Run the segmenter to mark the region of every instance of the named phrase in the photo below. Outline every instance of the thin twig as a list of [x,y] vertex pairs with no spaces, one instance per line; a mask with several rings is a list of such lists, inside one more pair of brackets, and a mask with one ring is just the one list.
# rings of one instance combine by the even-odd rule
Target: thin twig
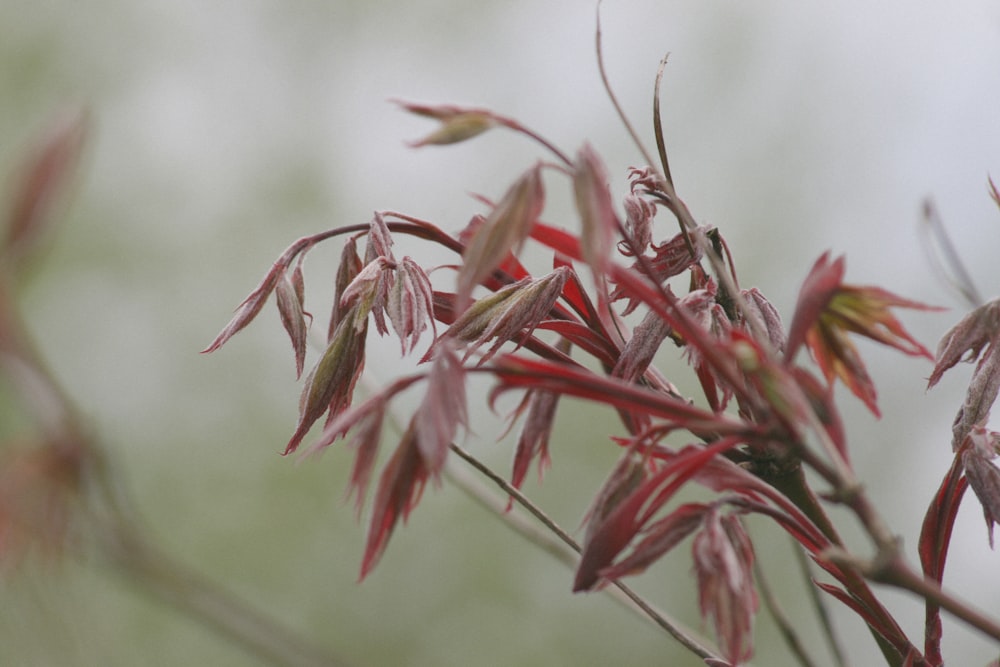
[[769,612],[774,620],[789,649],[796,657],[800,665],[804,667],[816,667],[816,663],[809,655],[795,629],[794,624],[781,607],[776,595],[767,580],[759,561],[755,560],[753,565],[755,578],[757,582],[759,591]]
[[[577,553],[581,552],[581,546],[563,529],[542,510],[505,479],[460,446],[452,443],[451,450],[497,485],[527,511],[534,516],[564,543]],[[703,659],[721,659],[694,638],[692,632],[671,619],[665,614],[652,606],[625,584],[615,579],[611,583],[633,602],[646,616],[663,629],[686,648]]]
[[599,71],[603,86],[619,117],[635,145],[650,168],[656,170],[655,163],[651,155],[645,147],[621,106],[611,87],[606,71],[603,57],[602,36],[600,17],[600,10],[601,0],[597,2],[597,22],[595,34],[597,59]]
[[813,583],[809,560],[804,551],[797,543],[793,542],[792,548],[806,583],[806,587],[836,667],[846,667],[847,663],[844,652],[831,619],[825,600],[821,595],[819,588]]
[[[933,202],[929,199],[924,201],[921,231],[925,232],[921,237],[925,242],[925,250],[932,268],[942,276],[944,281],[957,291],[963,300],[971,307],[977,307],[983,304],[983,300],[950,237]],[[940,258],[935,254],[933,245],[942,253]]]

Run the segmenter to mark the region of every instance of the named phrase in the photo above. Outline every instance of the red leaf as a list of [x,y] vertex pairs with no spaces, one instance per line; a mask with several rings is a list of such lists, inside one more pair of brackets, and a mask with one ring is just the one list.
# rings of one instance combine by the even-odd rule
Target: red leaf
[[238,307],[235,315],[208,347],[204,349],[201,353],[210,353],[219,349],[233,336],[254,320],[281,279],[286,269],[285,263],[276,262],[258,286]]
[[464,371],[451,346],[446,340],[435,346],[434,362],[428,375],[428,385],[424,398],[414,416],[415,439],[426,468],[435,476],[440,473],[459,425],[467,427],[465,383]]
[[539,459],[538,469],[539,480],[550,462],[548,446],[559,398],[556,393],[541,391],[528,391],[517,411],[528,410],[516,447],[511,480],[511,485],[520,490],[532,461]]
[[419,500],[429,474],[416,440],[416,429],[412,421],[395,451],[383,470],[373,504],[373,509],[359,579],[363,580],[377,564],[385,550],[392,533],[400,518],[406,519]]
[[806,334],[818,320],[820,315],[832,298],[837,288],[841,285],[845,269],[845,259],[841,257],[831,263],[828,251],[817,259],[802,285],[789,330],[785,348],[785,360],[793,359],[799,348],[805,341]]
[[645,536],[633,549],[630,555],[617,563],[600,571],[600,577],[610,580],[643,572],[646,568],[671,550],[701,526],[704,517],[710,506],[700,503],[688,503],[680,506],[665,517],[653,523],[641,533]]
[[754,425],[720,414],[716,414],[696,407],[684,401],[614,378],[600,376],[579,366],[525,358],[509,354],[494,361],[494,373],[501,383],[491,392],[490,403],[502,392],[521,387],[542,389],[596,401],[614,407],[674,421],[678,427],[719,434],[746,434],[754,429]]
[[[962,475],[961,456],[957,452],[950,468],[928,508],[923,521],[918,544],[918,548],[923,574],[940,584],[942,581],[952,532],[962,498],[967,487],[967,481]],[[933,665],[943,665],[943,658],[940,648],[942,629],[939,606],[928,600],[925,604],[925,654],[928,661]]]
[[283,325],[291,340],[296,364],[296,377],[300,377],[303,369],[306,350],[307,327],[302,299],[296,285],[283,273],[276,286],[276,299],[280,317]]
[[754,553],[749,539],[737,515],[723,515],[717,510],[708,512],[703,529],[695,538],[692,550],[699,591],[699,604],[703,620],[711,617],[723,656],[734,664],[744,663],[751,657],[753,645],[753,622],[758,606],[758,599],[753,583],[753,571]]
[[600,572],[607,567],[666,502],[703,467],[717,455],[737,445],[742,439],[730,436],[704,448],[689,448],[666,463],[625,499],[614,508],[595,529],[590,539],[584,544],[573,587],[574,592],[592,589],[601,582]]

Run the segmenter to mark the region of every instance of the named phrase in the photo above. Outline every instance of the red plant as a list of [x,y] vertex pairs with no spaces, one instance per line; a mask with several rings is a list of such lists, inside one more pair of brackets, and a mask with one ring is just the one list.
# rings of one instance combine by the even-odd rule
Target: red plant
[[[956,510],[967,484],[982,504],[989,529],[1000,520],[1000,471],[992,461],[1000,449],[1000,435],[985,429],[986,418],[1000,388],[1000,308],[995,301],[974,311],[945,337],[936,357],[905,331],[893,309],[932,309],[879,288],[845,283],[845,260],[824,253],[806,273],[788,329],[762,292],[741,287],[721,231],[696,224],[671,183],[666,161],[633,169],[619,218],[602,159],[587,143],[572,158],[517,122],[482,109],[401,102],[403,109],[440,121],[440,128],[413,146],[458,142],[499,127],[537,140],[555,160],[533,163],[496,202],[454,235],[418,218],[383,210],[368,224],[338,228],[298,240],[284,252],[205,352],[217,350],[258,315],[272,292],[292,344],[298,374],[303,368],[308,315],[304,310],[302,262],[314,245],[340,235],[345,240],[325,349],[304,382],[299,418],[285,451],[294,452],[322,418],[326,422],[307,451],[316,452],[348,437],[357,454],[351,485],[361,506],[373,475],[384,421],[397,394],[422,382],[424,396],[379,474],[360,577],[371,574],[398,523],[413,511],[429,478],[438,479],[466,417],[465,380],[469,373],[488,374],[496,380],[487,402],[506,392],[524,392],[512,418],[525,417],[507,490],[515,497],[533,462],[545,470],[559,398],[568,396],[611,406],[621,417],[622,434],[607,444],[623,448],[621,458],[590,507],[573,589],[592,591],[648,568],[690,536],[701,613],[714,627],[718,649],[706,649],[674,627],[670,630],[710,664],[742,664],[752,657],[754,617],[758,609],[753,544],[741,520],[747,514],[767,518],[788,533],[827,576],[815,585],[861,617],[889,665],[941,665],[939,610],[946,610],[1000,641],[1000,626],[940,588]],[[876,387],[852,339],[856,334],[912,356],[936,359],[929,385],[964,357],[978,360],[967,399],[955,423],[955,461],[926,515],[919,546],[920,572],[908,565],[895,537],[866,494],[853,464],[832,386],[838,379],[877,416]],[[418,354],[426,370],[397,380],[359,404],[354,389],[362,372],[370,324],[380,336],[396,334],[404,355]],[[911,590],[927,600],[927,628],[921,645],[911,640],[870,586],[871,580]],[[579,220],[578,233],[543,222],[546,181],[561,179],[571,186]],[[456,254],[453,274],[392,253],[392,237],[401,233],[437,244]],[[686,397],[653,363],[664,344],[682,348],[703,395]],[[843,504],[871,539],[876,554],[870,560],[848,551],[825,507]],[[518,257],[529,241],[549,250],[552,262],[541,272],[530,271]],[[652,221],[663,208],[679,222],[679,233],[656,243]],[[675,504],[676,493],[691,483],[716,493],[711,502]],[[815,492],[806,472],[826,486],[823,496]],[[667,445],[667,435],[684,436],[684,447]],[[418,350],[429,328],[431,341]]]

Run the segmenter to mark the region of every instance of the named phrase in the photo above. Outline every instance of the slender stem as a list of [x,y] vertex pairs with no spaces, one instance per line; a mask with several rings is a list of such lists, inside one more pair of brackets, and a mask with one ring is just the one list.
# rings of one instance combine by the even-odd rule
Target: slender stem
[[[463,448],[453,443],[450,449],[458,456],[497,485],[504,492],[542,523],[566,545],[578,554],[582,551],[580,545],[563,529],[542,510],[502,477]],[[718,656],[706,648],[694,638],[693,633],[668,617],[665,613],[656,609],[626,585],[619,581],[610,582],[651,620],[669,634],[686,648],[703,659],[721,660]]]
[[573,163],[566,154],[545,138],[534,131],[522,125],[515,120],[507,118],[500,118],[501,124],[511,130],[522,134],[536,142],[551,152],[556,158],[567,166],[572,167]]
[[597,17],[595,34],[596,50],[599,72],[605,90],[614,107],[616,112],[637,148],[645,161],[650,168],[656,170],[655,162],[650,154],[643,144],[632,124],[629,120],[612,89],[606,71],[603,57],[602,36],[600,17],[600,10],[601,0],[597,2]]
[[795,629],[794,624],[782,608],[773,590],[769,584],[760,565],[759,561],[754,560],[754,573],[761,595],[768,610],[775,622],[790,651],[795,655],[800,665],[804,667],[816,667],[816,663],[809,655]]
[[805,581],[807,590],[829,648],[834,660],[834,664],[838,667],[843,667],[847,664],[844,652],[832,622],[825,600],[821,595],[819,589],[813,584],[809,561],[806,557],[805,552],[798,544],[793,542],[792,547]]

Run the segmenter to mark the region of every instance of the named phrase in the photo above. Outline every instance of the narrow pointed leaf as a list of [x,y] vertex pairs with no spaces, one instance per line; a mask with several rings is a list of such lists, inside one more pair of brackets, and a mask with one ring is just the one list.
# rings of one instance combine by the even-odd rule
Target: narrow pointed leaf
[[509,189],[471,239],[463,256],[463,263],[456,279],[459,308],[468,302],[474,288],[486,278],[491,275],[509,253],[517,253],[530,233],[544,206],[544,192],[540,165],[535,165],[521,176]]
[[360,574],[362,580],[374,569],[383,554],[396,525],[400,519],[406,519],[419,500],[428,477],[429,473],[416,441],[415,429],[412,421],[381,475],[373,503],[372,512]]

